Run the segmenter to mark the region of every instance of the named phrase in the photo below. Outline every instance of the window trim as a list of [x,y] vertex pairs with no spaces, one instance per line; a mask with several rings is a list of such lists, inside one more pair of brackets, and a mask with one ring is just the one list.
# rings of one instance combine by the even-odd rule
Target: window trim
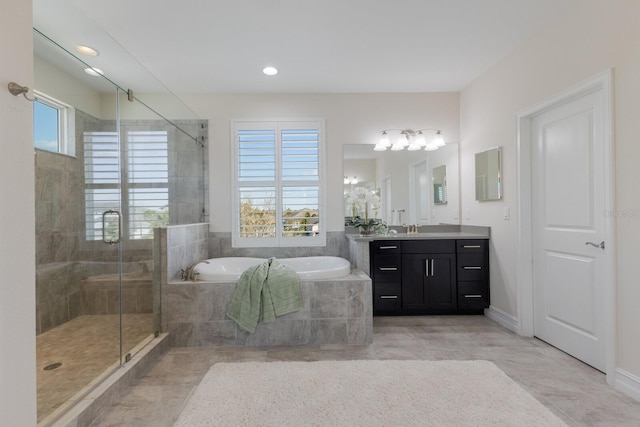
[[[230,119],[230,151],[232,168],[231,175],[231,220],[232,224],[231,237],[231,243],[233,248],[300,247],[313,247],[326,246],[327,225],[327,212],[326,191],[327,187],[325,122],[324,118],[292,118],[287,119]],[[239,180],[238,171],[237,130],[256,130],[275,129],[280,144],[276,144],[276,170],[280,164],[281,158],[281,130],[300,129],[318,129],[318,169],[319,179],[317,183],[308,183],[309,185],[318,186],[319,196],[318,200],[319,220],[319,234],[311,238],[307,237],[287,237],[277,236],[273,238],[252,238],[240,237],[239,198],[239,188],[243,186]],[[275,186],[277,190],[287,186],[287,181],[283,181],[276,172]],[[276,224],[282,216],[282,202],[277,204],[276,215]]]
[[35,137],[33,146],[39,150],[76,157],[75,148],[76,144],[75,131],[75,108],[51,96],[37,90],[34,90],[35,101],[55,109],[58,111],[58,147],[57,151],[53,151],[35,147]]

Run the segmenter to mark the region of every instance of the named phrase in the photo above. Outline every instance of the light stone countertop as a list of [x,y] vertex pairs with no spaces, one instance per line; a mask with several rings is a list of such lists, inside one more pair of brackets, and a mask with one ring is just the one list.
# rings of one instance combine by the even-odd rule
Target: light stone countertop
[[399,233],[396,235],[372,235],[364,236],[357,234],[348,234],[346,235],[349,240],[360,242],[364,242],[378,240],[425,240],[448,239],[489,239],[489,235],[487,234],[464,232],[421,232],[417,233]]

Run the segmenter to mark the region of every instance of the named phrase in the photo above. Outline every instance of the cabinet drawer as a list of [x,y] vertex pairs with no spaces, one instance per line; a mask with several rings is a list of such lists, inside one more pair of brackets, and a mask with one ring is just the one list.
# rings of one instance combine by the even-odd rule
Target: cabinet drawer
[[457,255],[457,273],[459,281],[479,281],[487,279],[487,261],[485,255],[481,253],[465,253]]
[[456,250],[458,254],[465,253],[483,253],[487,250],[488,240],[484,239],[464,239],[462,240],[456,240]]
[[483,282],[458,282],[458,308],[462,310],[476,310],[486,308],[489,306],[489,293],[487,285]]
[[455,240],[406,240],[402,242],[402,253],[432,254],[455,253]]
[[374,288],[374,310],[379,311],[401,310],[401,289],[399,284],[376,284]]
[[376,282],[383,281],[387,281],[400,282],[401,278],[401,255],[387,254],[389,255],[376,255],[374,258],[372,268],[372,273],[373,277]]
[[399,241],[385,240],[380,241],[374,241],[370,242],[370,248],[371,254],[379,255],[380,254],[401,254],[401,245]]

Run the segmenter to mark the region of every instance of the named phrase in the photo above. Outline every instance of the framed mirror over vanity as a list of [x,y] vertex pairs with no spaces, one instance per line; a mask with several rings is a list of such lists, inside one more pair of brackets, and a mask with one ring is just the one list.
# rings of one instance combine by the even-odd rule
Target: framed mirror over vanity
[[374,151],[374,144],[346,144],[343,148],[344,202],[345,218],[353,215],[352,195],[357,188],[365,188],[379,196],[379,208],[372,214],[389,225],[416,224],[420,225],[459,224],[459,163],[457,143],[449,143],[433,151]]

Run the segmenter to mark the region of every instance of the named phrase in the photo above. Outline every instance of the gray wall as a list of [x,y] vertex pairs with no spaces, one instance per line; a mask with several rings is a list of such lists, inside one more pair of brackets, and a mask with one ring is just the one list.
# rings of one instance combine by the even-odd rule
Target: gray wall
[[327,232],[327,241],[326,246],[312,247],[285,247],[263,248],[232,248],[231,243],[231,232],[209,232],[209,257],[213,258],[224,257],[255,257],[266,258],[271,257],[284,258],[327,255],[328,256],[337,256],[349,259],[349,251],[347,239],[345,237],[345,232],[339,231],[334,232]]

